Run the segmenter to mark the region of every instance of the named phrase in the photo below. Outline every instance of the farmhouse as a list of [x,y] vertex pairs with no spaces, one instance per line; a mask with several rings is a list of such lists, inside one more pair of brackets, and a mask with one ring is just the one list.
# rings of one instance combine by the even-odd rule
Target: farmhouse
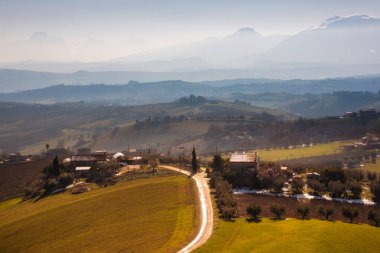
[[6,161],[6,162],[15,163],[23,162],[27,161],[26,157],[21,155],[20,153],[10,153],[7,160]]
[[259,157],[257,153],[257,152],[252,153],[240,152],[236,152],[231,155],[230,160],[230,168],[237,173],[245,173],[253,171],[259,168]]
[[73,155],[71,158],[71,164],[76,167],[90,167],[95,166],[98,160],[97,159],[97,158],[91,155]]
[[133,157],[128,157],[126,160],[127,164],[130,165],[142,165],[144,162],[142,158],[143,157],[137,156]]

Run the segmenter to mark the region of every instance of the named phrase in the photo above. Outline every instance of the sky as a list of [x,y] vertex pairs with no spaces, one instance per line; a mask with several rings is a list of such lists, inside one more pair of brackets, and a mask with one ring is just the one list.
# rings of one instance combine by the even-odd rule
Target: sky
[[186,0],[64,0],[0,0],[0,62],[31,60],[50,61],[101,61],[136,53],[147,50],[182,43],[197,41],[212,37],[222,37],[230,34],[242,27],[251,27],[263,35],[282,34],[293,34],[319,24],[328,18],[335,15],[344,16],[359,14],[364,14],[380,17],[380,0],[267,0],[263,1],[249,0]]

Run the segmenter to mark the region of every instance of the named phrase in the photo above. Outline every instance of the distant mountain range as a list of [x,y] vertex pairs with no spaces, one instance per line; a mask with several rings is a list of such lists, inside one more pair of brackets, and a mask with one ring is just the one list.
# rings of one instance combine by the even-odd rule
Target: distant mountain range
[[246,102],[252,105],[285,111],[306,117],[315,117],[331,115],[339,115],[347,111],[356,111],[363,108],[380,108],[379,92],[380,88],[380,75],[371,77],[330,79],[316,80],[287,80],[255,79],[244,79],[198,82],[172,81],[151,82],[141,83],[132,81],[123,85],[106,85],[102,84],[84,85],[60,85],[24,91],[0,94],[0,101],[9,102],[37,103],[48,104],[84,101],[84,102],[105,105],[138,105],[171,102],[181,97],[188,96],[192,94],[206,97],[213,100],[222,100],[232,102],[236,100]]
[[[129,80],[146,81],[172,80],[179,79],[189,81],[214,80],[247,77],[257,77],[288,79],[295,78],[306,78],[310,79],[353,75],[372,74],[378,74],[380,69],[380,18],[371,17],[366,15],[358,15],[346,17],[331,17],[319,25],[290,36],[279,35],[263,36],[251,28],[242,28],[232,34],[222,38],[207,39],[203,41],[173,46],[118,58],[108,61],[88,63],[74,62],[43,62],[29,61],[0,64],[0,68],[9,69],[29,70],[45,72],[76,72],[67,76],[57,76],[50,85],[55,85],[60,79],[64,83],[104,83],[104,79],[111,83],[128,82]],[[45,78],[43,72],[40,76],[31,76],[30,82],[34,83]],[[5,73],[1,72],[0,78],[5,80]]]

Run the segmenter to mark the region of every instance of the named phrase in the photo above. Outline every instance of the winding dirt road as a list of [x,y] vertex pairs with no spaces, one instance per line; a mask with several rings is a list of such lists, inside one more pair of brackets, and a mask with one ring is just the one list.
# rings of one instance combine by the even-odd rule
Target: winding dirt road
[[[199,231],[194,239],[187,245],[178,252],[183,253],[190,252],[201,246],[207,242],[211,235],[213,230],[213,209],[210,194],[209,187],[207,182],[204,176],[204,173],[198,173],[192,177],[196,182],[197,187],[199,196],[201,213],[201,225]],[[176,167],[170,166],[165,166],[161,165],[160,167],[171,170],[179,172],[189,176],[192,174],[185,170],[180,169]]]

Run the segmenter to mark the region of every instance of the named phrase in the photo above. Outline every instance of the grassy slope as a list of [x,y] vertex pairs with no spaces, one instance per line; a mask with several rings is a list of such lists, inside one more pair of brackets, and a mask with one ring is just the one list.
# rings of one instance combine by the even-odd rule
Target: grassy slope
[[244,219],[238,219],[234,222],[229,222],[219,221],[215,233],[209,241],[196,252],[306,252],[376,252],[380,247],[380,229],[367,225],[350,224],[341,222],[329,222],[318,220],[303,220],[292,219],[281,221],[273,221],[269,219],[265,219],[260,223],[249,223]]
[[194,206],[195,200],[195,187],[190,179],[184,176],[174,176],[170,177],[150,179],[124,183],[120,183],[115,186],[96,190],[80,195],[72,195],[68,193],[46,198],[35,203],[28,202],[10,205],[0,211],[0,252],[122,252],[174,252],[187,243],[196,232],[196,214]]
[[316,156],[336,154],[341,152],[340,146],[346,145],[352,142],[332,142],[325,144],[318,144],[311,147],[300,148],[286,149],[268,150],[270,151],[264,150],[258,150],[259,155],[262,160],[272,161],[285,160],[299,158]]

